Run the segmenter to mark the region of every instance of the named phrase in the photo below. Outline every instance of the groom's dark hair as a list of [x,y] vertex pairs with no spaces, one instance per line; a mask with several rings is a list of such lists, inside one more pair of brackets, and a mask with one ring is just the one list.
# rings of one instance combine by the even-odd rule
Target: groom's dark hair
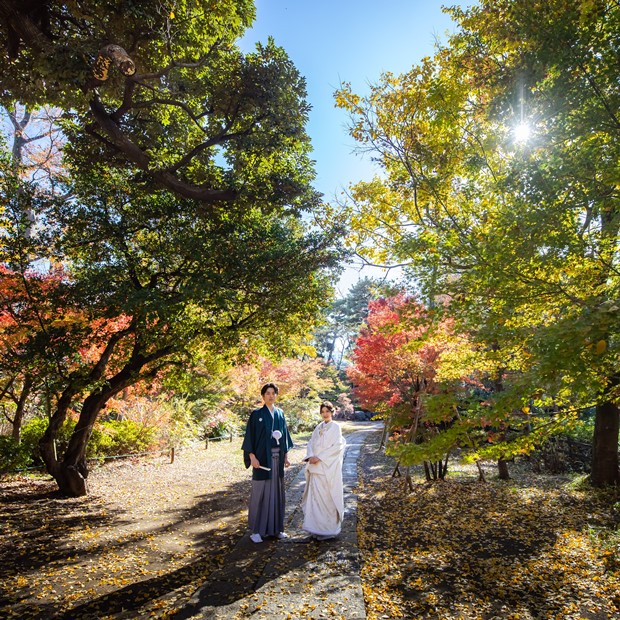
[[269,388],[273,388],[276,395],[280,392],[279,391],[278,386],[273,383],[266,383],[261,389],[261,396],[265,396],[264,395]]

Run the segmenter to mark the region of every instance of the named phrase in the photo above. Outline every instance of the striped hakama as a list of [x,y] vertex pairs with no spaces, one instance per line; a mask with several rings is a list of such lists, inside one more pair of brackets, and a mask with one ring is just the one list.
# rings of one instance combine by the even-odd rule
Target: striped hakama
[[252,533],[259,533],[261,537],[270,536],[275,536],[284,531],[284,517],[285,497],[284,478],[279,476],[280,448],[271,448],[272,460],[271,479],[265,480],[252,480],[252,485],[248,516],[249,528]]

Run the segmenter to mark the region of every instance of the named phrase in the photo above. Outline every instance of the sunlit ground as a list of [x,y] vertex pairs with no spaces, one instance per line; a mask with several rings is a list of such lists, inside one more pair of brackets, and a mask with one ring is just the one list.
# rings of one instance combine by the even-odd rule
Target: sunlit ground
[[[165,618],[194,592],[210,573],[223,563],[227,554],[246,531],[250,476],[243,463],[240,436],[231,441],[210,441],[206,450],[203,443],[177,451],[173,464],[168,454],[129,460],[115,460],[93,468],[89,477],[90,495],[81,498],[65,499],[56,496],[56,484],[44,473],[0,479],[0,618],[78,618],[147,617]],[[286,480],[293,480],[301,466],[310,432],[294,435],[295,447],[288,455],[292,466],[286,473]],[[359,423],[342,422],[344,434],[360,429]]]
[[618,524],[620,520],[617,492],[595,492],[571,482],[571,476],[544,476],[533,474],[520,465],[511,465],[512,481],[499,481],[492,463],[485,466],[486,483],[479,482],[476,465],[453,465],[445,481],[426,483],[421,468],[413,469],[414,491],[408,491],[404,478],[392,478],[394,461],[376,452],[363,457],[363,480],[360,486],[360,495],[358,535],[363,558],[362,578],[369,619],[379,618],[494,619],[584,618],[601,620],[620,616],[620,565]]

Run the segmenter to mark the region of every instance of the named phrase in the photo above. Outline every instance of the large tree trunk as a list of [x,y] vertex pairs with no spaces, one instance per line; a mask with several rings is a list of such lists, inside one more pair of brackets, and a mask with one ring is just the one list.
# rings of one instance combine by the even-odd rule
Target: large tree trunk
[[[591,484],[596,487],[620,484],[620,479],[618,451],[620,408],[607,397],[604,402],[596,405],[595,426],[593,438],[592,463],[590,478]],[[606,243],[602,246],[601,255],[601,264],[610,266],[614,264],[618,243],[618,229],[620,225],[620,216],[616,203],[609,200],[601,210],[601,228],[602,236]],[[606,388],[607,394],[615,392],[620,384],[620,373],[615,372],[610,378]],[[601,274],[601,285],[605,286],[611,270],[608,266]],[[608,335],[604,340],[608,348],[610,339]],[[615,195],[610,191],[609,196]]]
[[74,497],[84,496],[88,493],[87,477],[89,473],[86,458],[86,451],[93,427],[99,413],[104,406],[106,401],[112,396],[109,389],[104,392],[93,392],[84,401],[79,419],[71,437],[66,452],[55,477],[62,494]]
[[[144,378],[151,378],[156,376],[161,366],[152,368],[149,372],[141,376],[140,373],[145,365],[168,355],[174,350],[171,346],[167,346],[147,356],[139,352],[139,343],[135,343],[132,355],[123,368],[112,377],[106,380],[104,386],[92,391],[83,402],[79,419],[71,437],[65,454],[61,462],[54,457],[53,442],[65,418],[72,400],[80,391],[77,387],[67,388],[61,397],[47,430],[40,443],[41,452],[48,471],[55,479],[62,494],[72,497],[78,497],[88,494],[87,478],[89,473],[86,458],[86,447],[98,415],[108,400],[129,386]],[[101,377],[115,343],[123,336],[118,332],[108,345],[98,364],[97,373],[92,377]]]
[[76,386],[70,385],[64,391],[58,401],[55,412],[51,417],[47,428],[39,443],[40,452],[48,472],[56,481],[62,494],[74,495],[68,492],[71,485],[65,479],[61,464],[57,459],[55,444],[55,439],[67,416],[68,411],[72,401],[77,392]]
[[[62,494],[71,497],[79,497],[88,494],[87,478],[89,473],[86,458],[86,448],[98,415],[107,401],[130,382],[131,372],[124,369],[103,388],[90,393],[83,402],[79,419],[69,441],[67,449],[61,461],[55,457],[53,443],[58,431],[65,419],[68,408],[67,399],[64,394],[40,443],[41,454],[49,472],[55,479]],[[119,381],[122,375],[126,375],[123,381]],[[109,386],[113,381],[117,385],[113,387]]]
[[[618,445],[620,426],[620,408],[614,403],[607,401],[596,406],[595,426],[593,440],[592,465],[590,479],[592,486],[620,485],[620,474],[618,452]],[[620,377],[615,377],[612,383],[617,387]]]
[[[131,374],[133,370],[139,371],[145,362],[142,356],[135,355],[135,350],[129,363],[114,377],[104,384],[108,387],[94,391],[85,399],[79,421],[70,440],[65,458],[61,462],[57,458],[55,447],[55,439],[66,418],[73,401],[86,387],[89,383],[99,381],[103,376],[111,356],[117,344],[122,338],[130,333],[131,328],[115,333],[111,336],[97,363],[93,367],[88,378],[78,377],[67,386],[59,399],[54,413],[51,418],[47,429],[39,443],[42,458],[50,475],[55,479],[62,494],[74,497],[85,495],[87,491],[86,478],[88,474],[85,457],[86,445],[92,431],[92,426],[99,411],[107,399],[130,383]],[[96,406],[103,393],[104,389],[108,396],[102,400],[98,407]],[[113,383],[117,389],[112,388]]]

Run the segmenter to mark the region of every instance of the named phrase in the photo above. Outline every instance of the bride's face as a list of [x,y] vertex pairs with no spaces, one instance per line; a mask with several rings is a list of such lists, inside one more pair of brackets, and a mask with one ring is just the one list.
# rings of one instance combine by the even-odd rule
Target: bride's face
[[332,420],[332,412],[326,407],[322,407],[320,411],[322,417],[325,422],[328,422]]

